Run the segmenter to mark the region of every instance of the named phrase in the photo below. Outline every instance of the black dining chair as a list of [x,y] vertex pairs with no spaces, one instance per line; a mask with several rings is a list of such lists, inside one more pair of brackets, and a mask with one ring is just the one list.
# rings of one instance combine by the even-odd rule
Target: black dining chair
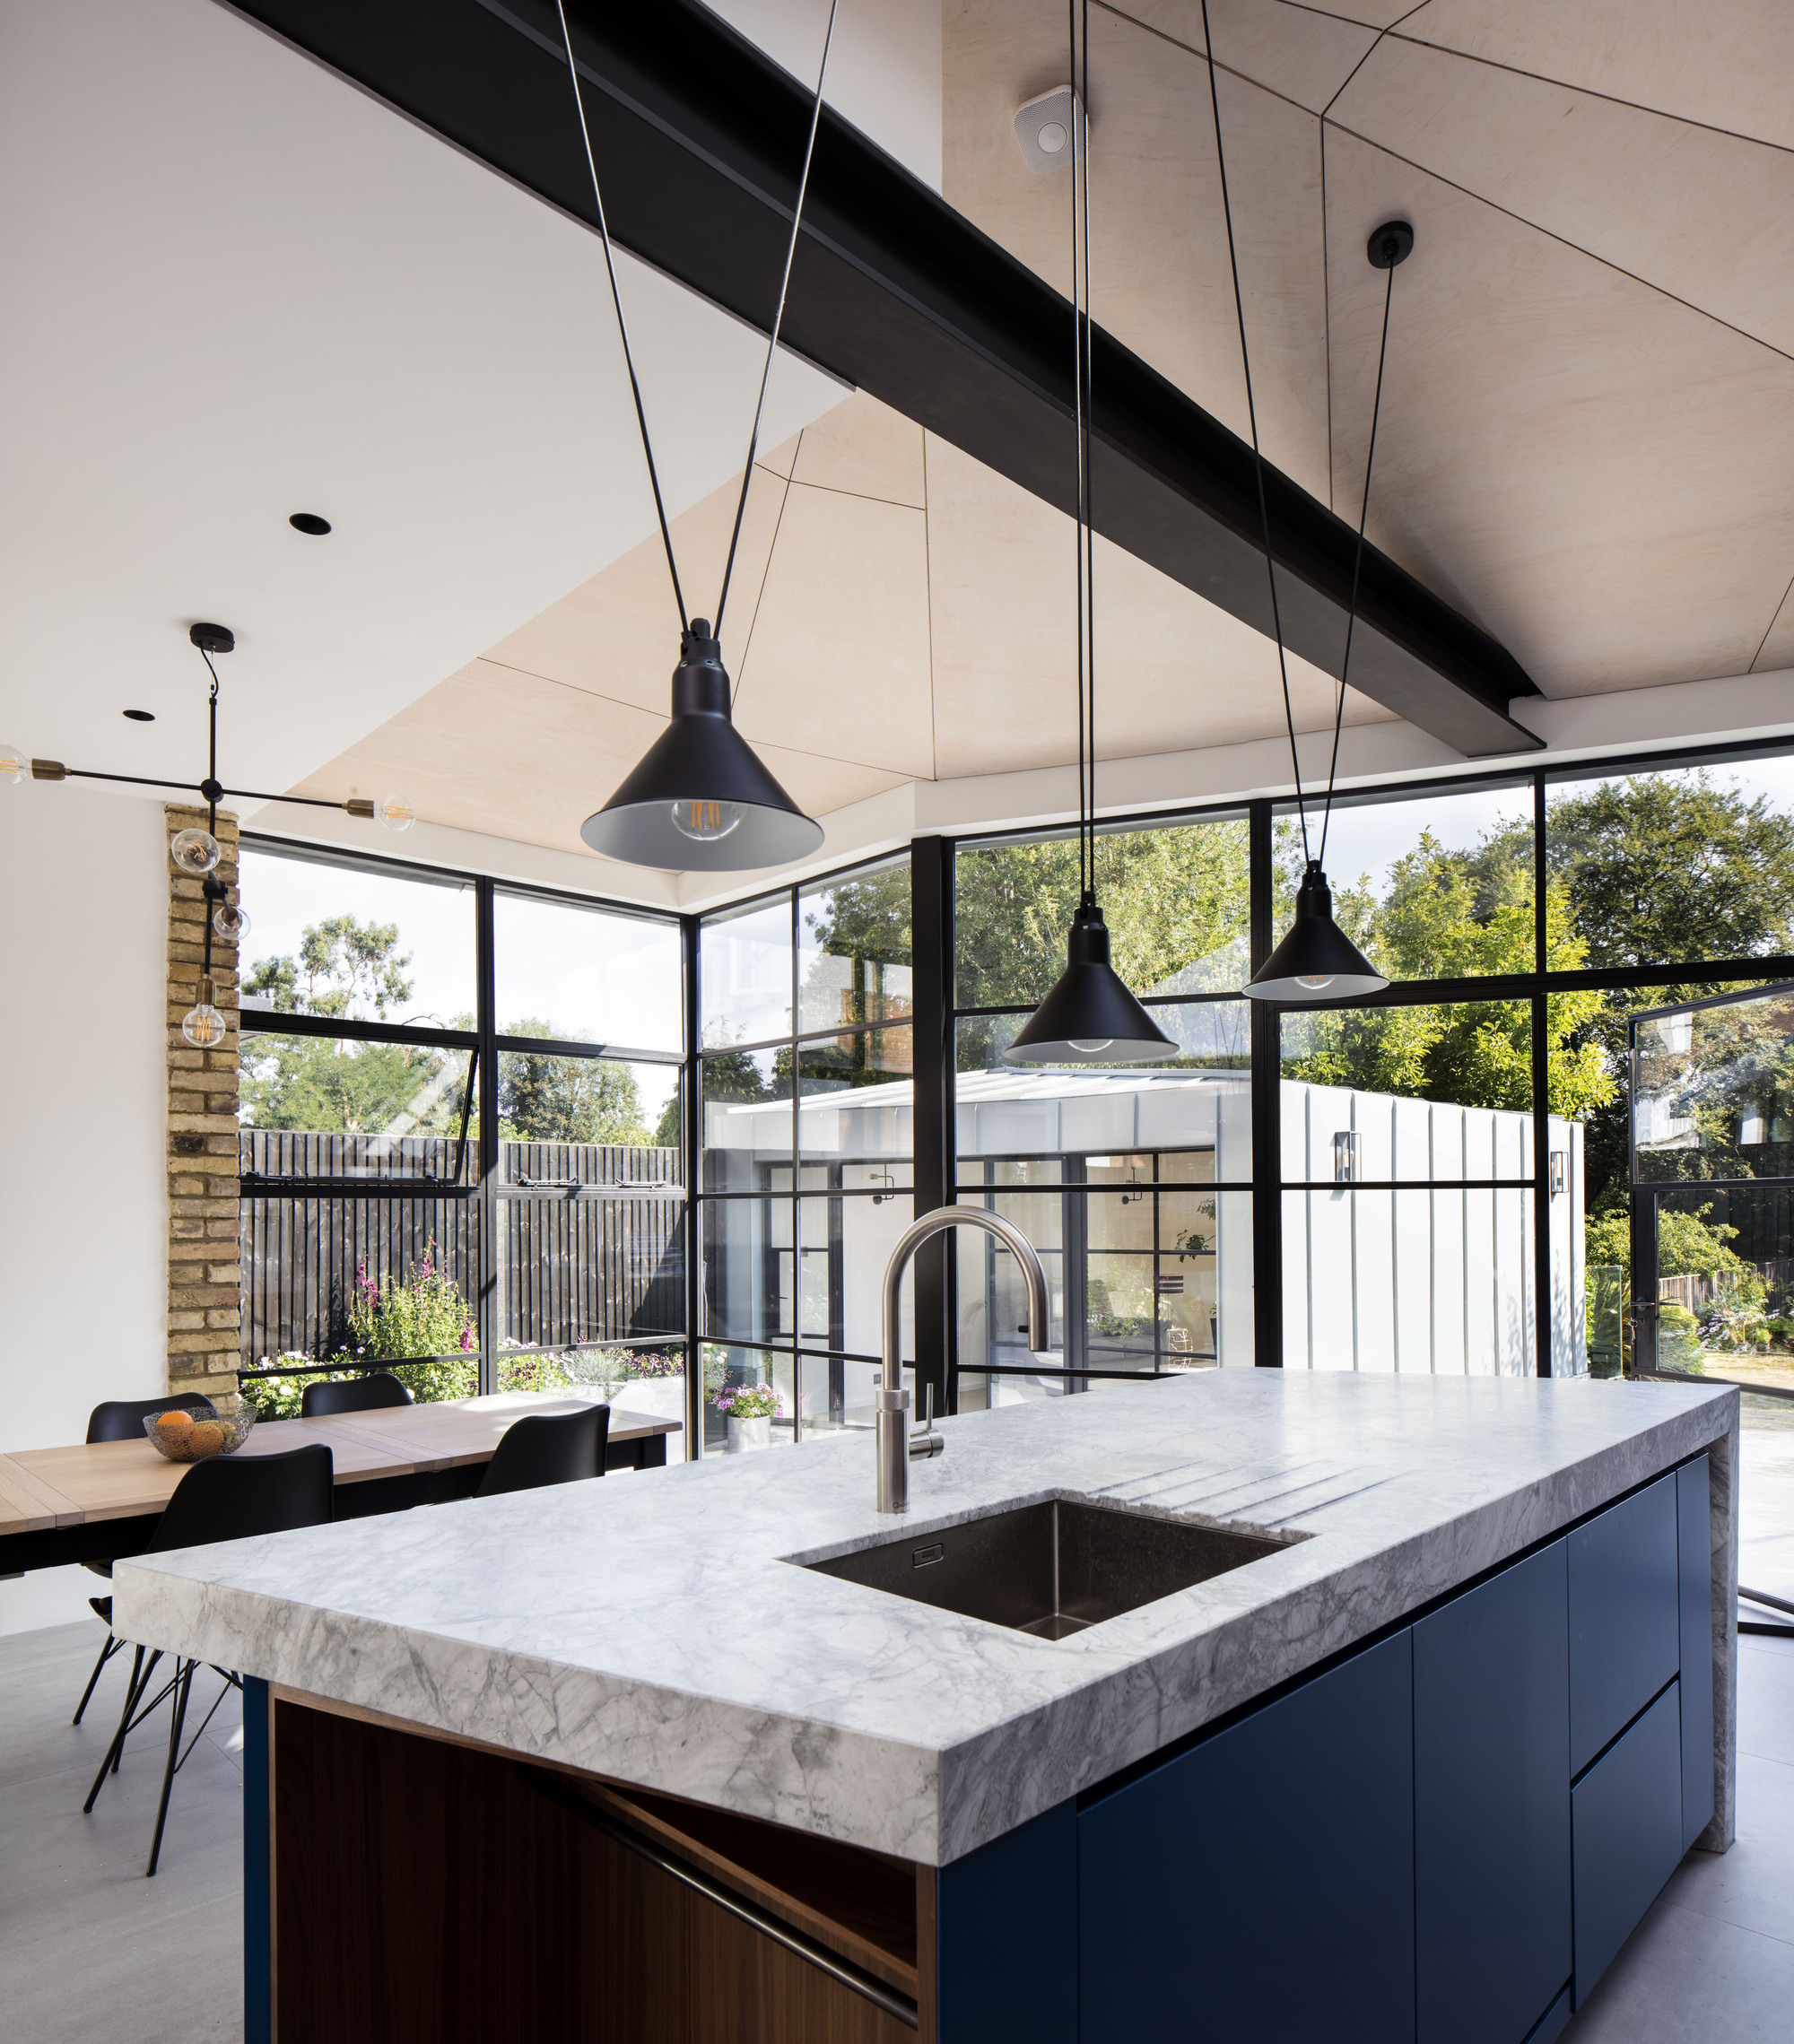
[[301,1396],[300,1417],[309,1418],[372,1410],[402,1407],[414,1403],[412,1392],[391,1372],[375,1371],[355,1379],[336,1381],[317,1380],[306,1385]]
[[[144,1553],[152,1554],[328,1523],[332,1518],[334,1465],[331,1448],[321,1443],[276,1454],[195,1463],[178,1484]],[[183,1753],[180,1743],[196,1660],[176,1654],[174,1674],[151,1700],[144,1702],[163,1650],[136,1646],[128,1695],[116,1732],[83,1808],[90,1814],[109,1772],[116,1773],[128,1734],[171,1695],[174,1699],[168,1754],[146,1875],[156,1874],[173,1779],[186,1762],[230,1688],[241,1689],[240,1678],[232,1671],[213,1666],[225,1684]],[[102,1615],[110,1622],[110,1598]]]
[[[114,1400],[103,1402],[91,1410],[85,1437],[87,1444],[144,1438],[143,1422],[152,1414],[178,1407],[196,1416],[216,1414],[211,1400],[198,1394],[144,1400]],[[89,1598],[90,1605],[99,1617],[109,1620],[109,1632],[71,1722],[78,1727],[104,1666],[126,1645],[109,1631],[109,1598]],[[90,1561],[82,1565],[91,1572],[109,1579],[114,1563],[110,1559]]]
[[605,1474],[610,1411],[608,1405],[590,1405],[566,1415],[535,1414],[517,1420],[503,1433],[475,1496],[481,1498],[601,1476]]

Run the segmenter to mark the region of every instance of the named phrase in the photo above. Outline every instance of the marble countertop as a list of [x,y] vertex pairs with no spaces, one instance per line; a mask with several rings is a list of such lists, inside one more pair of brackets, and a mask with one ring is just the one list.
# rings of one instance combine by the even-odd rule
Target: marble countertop
[[[1607,1381],[1421,1378],[1230,1369],[948,1419],[945,1455],[913,1466],[907,1521],[876,1515],[871,1437],[856,1434],[553,1489],[455,1503],[117,1564],[114,1624],[122,1636],[408,1721],[926,1863],[946,1863],[1401,1617],[1737,1428],[1737,1395],[1729,1388]],[[1055,1643],[790,1565],[1052,1496],[1093,1497],[1305,1538],[1265,1559]]]

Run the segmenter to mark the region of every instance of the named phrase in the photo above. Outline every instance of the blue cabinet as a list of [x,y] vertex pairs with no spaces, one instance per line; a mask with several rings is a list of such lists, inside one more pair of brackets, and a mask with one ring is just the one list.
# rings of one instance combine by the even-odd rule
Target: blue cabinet
[[1682,1855],[1682,1770],[1679,1699],[1674,1683],[1575,1786],[1572,1795],[1575,1970],[1574,1999],[1579,2008],[1675,1870]]
[[936,1877],[937,2044],[983,2044],[1011,2036],[1037,2044],[1077,2044],[1077,1820],[1075,1802],[1067,1801],[938,1871]]
[[1563,1991],[1572,1973],[1570,1756],[1566,1543],[1561,1540],[1422,1620],[1413,1628],[1417,2044],[1520,2044]]
[[1713,1683],[1712,1596],[1709,1458],[1704,1455],[1676,1472],[1678,1537],[1681,1740],[1683,1775],[1682,1841],[1685,1850],[1692,1846],[1716,1812],[1712,1704]]
[[1677,1552],[1677,1478],[1673,1473],[1600,1514],[1568,1535],[1570,1648],[1571,1766],[1580,1774],[1678,1672],[1681,1627]]
[[[1202,2044],[1412,2044],[1414,2034],[1414,1862],[1411,1634],[1404,1631],[1121,1787],[1093,1797],[1078,1814],[1078,2034],[1082,2044],[1141,2044],[1141,2040],[1200,2040]],[[1014,2025],[990,2036],[1032,2036]]]

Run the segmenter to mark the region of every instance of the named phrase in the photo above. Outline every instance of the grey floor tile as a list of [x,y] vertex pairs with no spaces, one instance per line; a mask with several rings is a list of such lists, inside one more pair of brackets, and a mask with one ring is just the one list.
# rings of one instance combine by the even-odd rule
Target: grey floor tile
[[1794,1766],[1794,1642],[1741,1636],[1738,1644],[1739,1666],[1738,1738],[1740,1754],[1751,1754]]
[[1665,1891],[1666,1902],[1787,1942],[1794,1941],[1794,1766],[1742,1753],[1738,1769],[1737,1840],[1725,1855],[1690,1852]]
[[1659,1900],[1563,2035],[1572,2044],[1738,2044],[1787,2038],[1794,1996],[1794,1945]]

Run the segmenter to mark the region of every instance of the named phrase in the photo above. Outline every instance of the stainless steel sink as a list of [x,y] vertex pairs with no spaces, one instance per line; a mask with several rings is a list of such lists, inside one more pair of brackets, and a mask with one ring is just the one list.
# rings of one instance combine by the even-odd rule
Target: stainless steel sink
[[997,1512],[924,1536],[909,1533],[845,1555],[806,1564],[819,1572],[1051,1640],[1059,1639],[1280,1551],[1293,1541],[1187,1522],[1118,1506],[1061,1499]]

